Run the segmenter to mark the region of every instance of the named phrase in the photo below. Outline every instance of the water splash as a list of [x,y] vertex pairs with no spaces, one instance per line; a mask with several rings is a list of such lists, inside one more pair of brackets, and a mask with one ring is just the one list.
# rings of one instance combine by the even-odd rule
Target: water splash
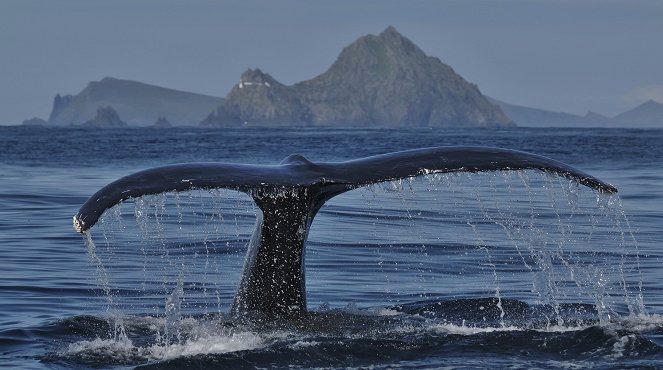
[[[228,309],[240,271],[246,244],[252,230],[257,211],[251,200],[229,191],[214,190],[152,195],[126,201],[106,212],[100,220],[98,227],[102,232],[104,249],[91,248],[95,253],[91,258],[100,271],[106,274],[99,278],[100,285],[104,286],[116,296],[120,295],[121,299],[114,299],[125,312],[147,312],[157,315],[166,314],[167,310],[163,303],[164,299],[179,288],[182,292],[182,310],[187,313],[210,312],[221,312]],[[136,285],[140,285],[140,291],[135,290]]]
[[[599,309],[602,322],[609,322],[618,312],[629,314],[642,312],[643,305],[631,303],[625,313],[616,298],[628,299],[629,295],[641,296],[635,288],[641,284],[637,264],[635,239],[625,245],[618,238],[627,220],[624,209],[612,203],[607,210],[598,209],[594,200],[598,194],[570,183],[566,179],[541,174],[535,171],[507,171],[488,174],[438,174],[365,188],[359,197],[348,194],[327,205],[338,212],[321,213],[313,227],[308,261],[314,274],[324,274],[321,290],[341,283],[323,262],[318,265],[316,254],[327,260],[340,246],[365,245],[378,256],[376,264],[364,263],[365,272],[345,266],[349,262],[337,256],[333,258],[344,271],[343,278],[351,274],[356,281],[360,281],[373,270],[379,271],[380,281],[366,281],[365,286],[371,290],[365,296],[377,294],[377,286],[383,287],[382,293],[389,296],[375,303],[386,304],[414,298],[412,291],[424,292],[421,296],[434,298],[442,296],[461,297],[487,293],[486,288],[490,287],[499,307],[503,295],[557,307],[564,302],[591,302]],[[353,215],[353,222],[359,226],[356,231],[349,230],[343,237],[330,237],[339,220]],[[628,268],[622,270],[610,262],[615,253],[623,258]],[[366,212],[348,213],[352,206],[363,201]],[[315,303],[316,294],[321,294],[320,302],[331,302],[328,296],[309,289]],[[564,325],[557,311],[551,318],[551,325]],[[617,217],[623,225],[610,221],[610,217]],[[614,197],[600,195],[600,199],[619,199]],[[529,289],[516,289],[528,282]],[[334,220],[327,220],[324,215],[334,216]],[[415,252],[414,244],[423,246]],[[468,260],[475,261],[470,267]]]
[[96,277],[99,284],[107,299],[109,308],[113,306],[113,293],[111,289],[111,285],[108,272],[104,264],[97,254],[97,250],[96,246],[94,242],[90,231],[87,231],[82,234],[84,239],[88,256],[94,264],[96,269]]
[[[569,303],[593,304],[600,325],[607,325],[622,315],[645,315],[635,236],[619,199],[592,193],[561,178],[545,176],[533,171],[510,171],[487,174],[436,174],[373,185],[340,196],[327,203],[313,223],[307,251],[307,286],[311,306],[320,306],[331,312],[337,307],[353,314],[368,306],[393,313],[393,305],[420,300],[453,300],[474,297],[491,297],[476,322],[453,323],[434,321],[431,325],[453,325],[451,329],[487,327],[510,331],[527,327],[514,314],[509,298],[551,308],[536,312],[544,318],[546,331],[574,327],[574,316],[567,313]],[[131,344],[121,319],[113,319],[119,325],[111,336],[119,349],[132,351],[145,358],[163,358],[201,351],[220,351],[254,347],[232,346],[233,334],[258,346],[265,344],[263,336],[245,337],[239,331],[215,336],[224,326],[194,324],[196,331],[191,330],[192,315],[226,313],[236,288],[247,244],[258,212],[249,197],[224,189],[148,196],[124,202],[108,211],[100,221],[105,249],[97,250],[90,234],[85,234],[88,253],[97,268],[97,278],[111,305],[124,313],[157,318],[163,322],[153,327],[154,345],[148,346]],[[92,341],[72,352],[89,350],[102,344]],[[621,256],[619,266],[610,263],[615,252]],[[142,279],[140,292],[133,289],[139,274]],[[485,313],[495,308],[495,322]],[[584,307],[574,314],[583,315]]]

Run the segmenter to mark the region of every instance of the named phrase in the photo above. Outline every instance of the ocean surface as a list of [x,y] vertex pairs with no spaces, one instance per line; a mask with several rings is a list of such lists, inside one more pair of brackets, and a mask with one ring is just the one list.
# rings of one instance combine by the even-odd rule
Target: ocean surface
[[[0,367],[18,369],[55,369],[310,368],[656,368],[663,366],[663,131],[614,129],[395,130],[273,129],[210,130],[191,128],[166,129],[90,130],[70,128],[0,127]],[[534,171],[433,175],[378,184],[348,192],[330,200],[315,218],[310,231],[305,258],[308,315],[287,320],[239,319],[228,315],[258,210],[247,195],[226,189],[170,193],[128,200],[106,212],[87,240],[72,229],[72,217],[89,196],[108,183],[136,171],[165,164],[205,161],[275,164],[294,152],[314,161],[340,161],[401,150],[444,145],[483,145],[522,150],[557,159],[618,187],[618,196],[603,195],[563,178]]]

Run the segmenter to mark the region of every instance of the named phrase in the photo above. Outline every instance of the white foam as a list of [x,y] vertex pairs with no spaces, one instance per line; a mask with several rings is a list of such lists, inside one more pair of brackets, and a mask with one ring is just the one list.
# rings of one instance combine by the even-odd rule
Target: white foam
[[470,326],[463,324],[460,325],[451,323],[422,323],[422,325],[403,325],[395,330],[402,333],[416,333],[424,331],[430,331],[435,333],[461,335],[468,336],[479,334],[501,332],[516,332],[529,331],[557,333],[562,332],[570,332],[583,330],[591,326],[561,326],[553,325],[542,328],[532,328],[513,326],[492,326],[488,327],[482,326]]
[[82,352],[100,352],[101,349],[109,354],[117,352],[121,352],[131,350],[133,348],[133,343],[127,339],[119,340],[97,338],[91,341],[83,341],[70,344],[67,353],[74,354]]
[[91,341],[83,341],[70,344],[64,355],[67,356],[77,356],[94,358],[95,357],[110,357],[120,360],[133,357],[136,353],[136,349],[131,341],[125,338],[120,340],[110,339],[102,339],[98,338]]
[[462,325],[448,324],[437,324],[430,327],[433,331],[438,332],[450,334],[467,335],[474,335],[484,333],[503,332],[520,331],[524,329],[513,326],[499,327],[475,327]]
[[297,341],[297,342],[288,346],[290,348],[294,350],[298,350],[307,348],[315,346],[319,344],[319,342],[315,341]]
[[389,308],[379,308],[381,309],[376,309],[376,314],[379,316],[395,316],[402,315],[403,313],[399,311]]
[[189,340],[182,344],[157,345],[147,348],[149,353],[148,358],[156,360],[166,360],[181,357],[192,356],[202,354],[216,354],[256,349],[264,346],[264,340],[258,335],[248,332],[234,333],[228,336],[211,336],[194,340]]
[[619,337],[617,341],[613,345],[613,354],[607,358],[618,359],[624,357],[624,353],[628,348],[637,338],[635,334],[630,334],[623,336]]
[[203,354],[216,354],[256,349],[264,346],[264,339],[253,333],[245,332],[226,335],[215,335],[189,340],[179,344],[157,344],[147,347],[137,347],[128,339],[97,339],[70,344],[64,355],[69,356],[100,357],[110,356],[116,359],[122,359],[138,357],[158,361]]
[[633,332],[646,332],[659,329],[663,327],[663,315],[655,314],[640,314],[636,315],[631,315],[618,318],[608,325],[609,328],[615,327],[617,329],[624,329]]

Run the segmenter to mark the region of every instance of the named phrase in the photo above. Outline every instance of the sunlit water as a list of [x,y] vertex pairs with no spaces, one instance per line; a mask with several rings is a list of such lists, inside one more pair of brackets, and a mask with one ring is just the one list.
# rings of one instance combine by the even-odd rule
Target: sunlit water
[[[0,236],[3,277],[0,287],[0,365],[28,368],[133,368],[342,367],[408,368],[433,367],[590,367],[663,366],[663,299],[660,266],[663,155],[661,131],[529,130],[432,132],[312,130],[130,130],[124,133],[2,128],[0,139],[0,202]],[[566,162],[619,187],[619,196],[602,195],[561,178],[532,171],[437,175],[379,184],[345,193],[326,203],[312,224],[306,254],[308,316],[287,320],[236,319],[228,315],[258,210],[247,195],[229,190],[179,192],[131,199],[107,211],[84,240],[71,229],[71,218],[86,198],[106,183],[136,170],[168,163],[211,160],[271,164],[292,153],[301,153],[315,161],[345,160],[384,152],[437,145],[489,145],[530,151]]]

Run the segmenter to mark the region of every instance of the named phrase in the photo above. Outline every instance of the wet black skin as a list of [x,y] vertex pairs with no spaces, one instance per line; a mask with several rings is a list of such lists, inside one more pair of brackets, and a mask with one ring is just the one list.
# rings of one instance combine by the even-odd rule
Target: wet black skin
[[87,200],[74,218],[74,228],[82,234],[95,224],[104,211],[124,200],[149,194],[196,189],[229,188],[249,194],[261,210],[248,250],[242,277],[231,311],[236,315],[259,313],[278,316],[299,314],[306,311],[306,299],[304,269],[305,244],[310,226],[316,214],[326,201],[338,194],[370,184],[435,173],[536,169],[562,176],[604,193],[617,193],[616,188],[563,163],[538,155],[513,150],[485,147],[436,147],[397,152],[337,163],[314,163],[298,155],[290,155],[278,165],[267,166],[219,163],[193,163],[164,166],[141,171],[122,178],[104,187]]

